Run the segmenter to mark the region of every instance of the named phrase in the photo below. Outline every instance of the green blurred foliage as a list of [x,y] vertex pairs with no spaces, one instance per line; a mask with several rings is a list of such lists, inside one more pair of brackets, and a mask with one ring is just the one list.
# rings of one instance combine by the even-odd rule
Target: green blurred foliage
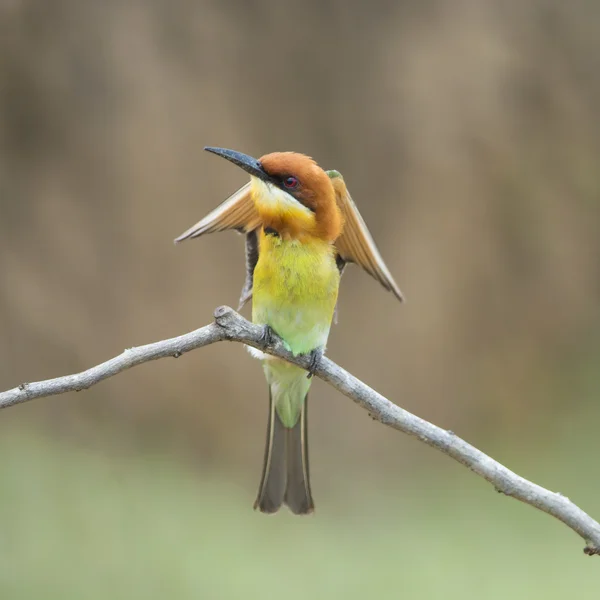
[[[249,510],[250,496],[231,478],[215,472],[199,478],[193,470],[168,456],[155,453],[146,454],[74,452],[70,446],[40,436],[18,433],[4,436],[0,442],[1,503],[4,515],[0,543],[0,596],[13,600],[44,598],[51,600],[89,599],[230,598],[248,597],[325,598],[461,598],[561,600],[572,597],[575,589],[595,589],[599,582],[597,561],[583,556],[581,539],[549,517],[501,496],[459,466],[436,479],[416,473],[406,487],[397,482],[375,488],[347,487],[348,495],[324,501],[313,516],[298,519],[286,513],[271,518]],[[593,502],[600,492],[597,480],[577,479],[571,488],[579,500]]]
[[[600,343],[600,129],[597,115],[600,102],[600,3],[587,0],[326,1],[142,0],[5,0],[0,11],[0,388],[81,370],[130,347],[189,331],[209,321],[215,305],[236,304],[244,273],[242,239],[232,234],[219,234],[174,247],[170,241],[244,182],[243,173],[201,151],[204,145],[228,146],[257,156],[275,150],[300,150],[342,173],[408,302],[402,307],[357,269],[348,269],[342,282],[339,324],[332,331],[327,354],[398,404],[464,437],[524,475],[572,497],[597,518],[600,512],[594,472],[597,449]],[[491,493],[487,486],[431,450],[369,420],[364,412],[321,383],[315,381],[311,410],[311,465],[318,512],[314,519],[264,518],[250,510],[263,450],[266,392],[262,370],[239,346],[220,344],[178,359],[138,367],[84,393],[43,400],[3,412],[0,427],[2,499],[0,593],[5,598],[232,597],[262,595],[270,584],[278,595],[416,597],[571,598],[575,589],[600,583],[598,566],[579,555],[576,536],[550,518]]]

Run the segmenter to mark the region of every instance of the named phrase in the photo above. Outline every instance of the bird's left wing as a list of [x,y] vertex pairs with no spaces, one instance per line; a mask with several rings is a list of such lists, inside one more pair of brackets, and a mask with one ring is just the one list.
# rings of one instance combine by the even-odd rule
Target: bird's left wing
[[335,240],[335,245],[338,252],[338,266],[342,271],[344,263],[351,262],[356,263],[382,284],[384,288],[392,292],[399,300],[403,302],[403,295],[382,258],[372,237],[365,223],[347,189],[343,178],[338,171],[327,171],[334,188],[337,202],[343,216],[344,222],[343,233]]
[[250,182],[238,190],[200,221],[175,239],[175,243],[198,237],[204,234],[232,229],[246,234],[246,277],[240,300],[238,310],[242,308],[252,296],[253,280],[253,274],[258,258],[258,247],[257,230],[260,225],[260,219],[250,194]]

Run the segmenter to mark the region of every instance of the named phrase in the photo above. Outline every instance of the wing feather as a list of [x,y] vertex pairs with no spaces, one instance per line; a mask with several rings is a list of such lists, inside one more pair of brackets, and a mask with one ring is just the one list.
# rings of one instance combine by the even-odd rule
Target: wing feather
[[348,191],[342,176],[336,171],[327,171],[332,181],[336,195],[336,199],[344,218],[344,227],[342,233],[335,243],[339,255],[344,262],[353,262],[357,264],[383,285],[384,288],[392,292],[401,301],[405,300],[399,288],[386,265],[368,229]]
[[239,303],[238,310],[241,310],[246,303],[252,298],[253,290],[253,276],[259,256],[258,237],[256,230],[246,233],[246,276]]
[[217,232],[232,229],[245,232],[253,231],[259,227],[260,220],[250,194],[250,182],[233,194],[196,224],[175,239],[175,243],[198,237],[203,234]]
[[246,234],[246,276],[240,299],[238,311],[251,299],[253,288],[253,274],[258,258],[258,240],[256,231],[260,225],[260,220],[250,194],[250,182],[238,190],[196,224],[175,239],[175,243],[198,237],[204,234],[233,229]]

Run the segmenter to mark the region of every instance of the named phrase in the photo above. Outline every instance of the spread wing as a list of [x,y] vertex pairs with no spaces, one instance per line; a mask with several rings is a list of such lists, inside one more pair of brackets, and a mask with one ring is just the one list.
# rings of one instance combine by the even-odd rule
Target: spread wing
[[196,224],[175,239],[175,243],[198,237],[204,234],[232,229],[246,233],[246,276],[240,299],[238,311],[252,298],[253,274],[258,258],[258,240],[256,231],[260,225],[260,220],[250,195],[250,182],[242,187]]
[[342,233],[335,243],[339,255],[338,267],[341,259],[342,263],[353,262],[359,265],[373,277],[382,284],[384,288],[392,292],[402,302],[404,298],[381,256],[371,235],[348,191],[342,176],[338,171],[327,171],[335,190],[337,203],[344,217],[344,227]]
[[232,229],[242,232],[248,232],[257,229],[260,225],[260,220],[250,194],[250,182],[233,194],[201,220],[174,240],[176,243],[205,234]]

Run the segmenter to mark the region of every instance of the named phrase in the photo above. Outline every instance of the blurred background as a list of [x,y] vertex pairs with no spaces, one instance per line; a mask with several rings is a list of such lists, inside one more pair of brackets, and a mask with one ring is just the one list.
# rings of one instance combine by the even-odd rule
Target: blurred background
[[[406,409],[455,432],[527,478],[568,496],[598,519],[600,515],[597,432],[600,421],[600,166],[600,4],[590,0],[321,1],[146,0],[1,0],[0,16],[0,388],[79,371],[132,347],[181,334],[210,322],[216,305],[237,303],[244,275],[243,238],[230,232],[173,246],[172,240],[245,182],[245,173],[201,151],[204,145],[229,147],[257,156],[280,149],[310,153],[324,168],[340,170],[408,301],[402,306],[358,268],[348,269],[343,279],[338,320],[327,349],[330,357]],[[318,380],[314,383],[311,406],[311,464],[317,513],[301,520],[284,512],[269,518],[252,511],[263,451],[268,395],[261,368],[239,345],[218,344],[174,359],[145,364],[84,392],[30,402],[0,414],[0,595],[5,599],[317,597],[506,598],[572,598],[574,590],[600,584],[599,560],[583,557],[583,541],[556,520],[499,495],[464,468],[419,442],[372,421],[364,411]]]

